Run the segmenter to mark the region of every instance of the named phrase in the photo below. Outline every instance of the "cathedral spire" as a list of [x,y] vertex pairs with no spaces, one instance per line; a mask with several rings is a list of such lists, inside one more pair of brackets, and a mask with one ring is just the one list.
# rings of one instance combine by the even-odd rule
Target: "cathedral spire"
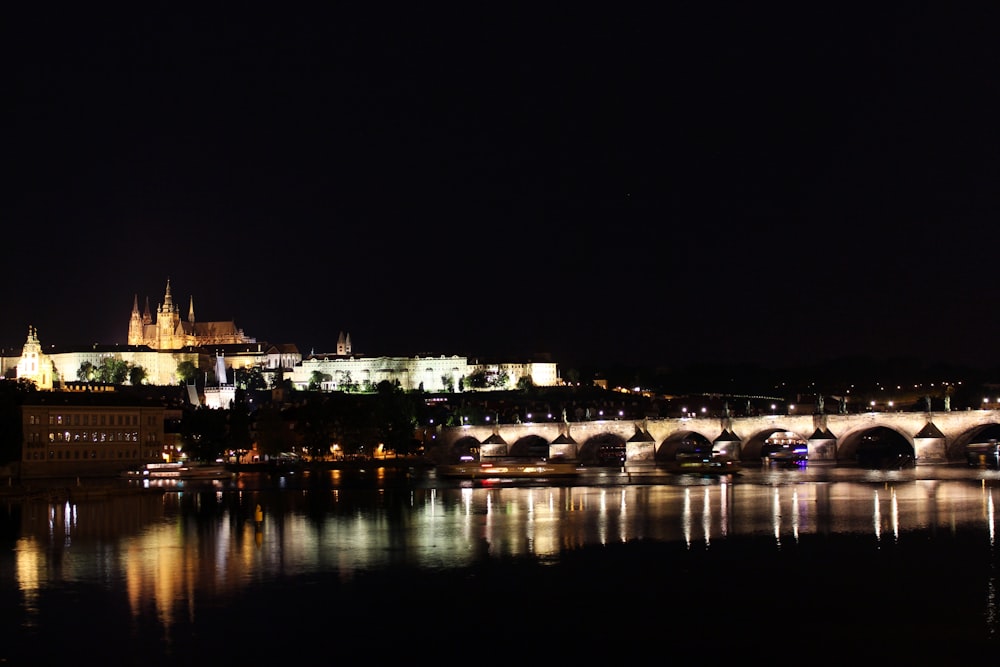
[[195,318],[193,300],[193,294],[190,298],[189,312],[188,317],[188,321],[193,324],[195,322]]
[[164,299],[163,307],[165,311],[170,312],[173,308],[173,304],[170,285],[170,280],[168,277],[167,281]]

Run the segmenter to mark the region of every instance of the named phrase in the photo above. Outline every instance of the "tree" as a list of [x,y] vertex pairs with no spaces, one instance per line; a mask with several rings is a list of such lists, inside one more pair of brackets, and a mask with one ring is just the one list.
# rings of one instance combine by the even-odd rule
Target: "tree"
[[100,381],[111,384],[120,385],[124,383],[129,373],[129,364],[122,359],[105,358],[98,368],[98,376]]
[[482,369],[477,369],[467,377],[467,386],[472,389],[482,389],[486,388],[488,383],[486,370]]
[[257,440],[257,447],[263,456],[271,458],[292,450],[295,445],[280,406],[274,403],[268,403],[257,410],[255,417]]
[[322,389],[323,382],[328,380],[329,376],[325,375],[320,370],[316,370],[311,373],[309,382],[307,386],[310,391],[318,391]]
[[243,455],[252,448],[252,439],[250,434],[251,418],[246,400],[246,392],[242,389],[237,389],[231,406],[228,412],[228,429],[227,434],[228,448],[236,451],[237,461],[241,460]]
[[373,425],[377,431],[379,439],[385,449],[404,455],[409,453],[414,443],[414,433],[417,422],[416,418],[417,410],[414,400],[419,400],[419,396],[409,395],[403,391],[398,382],[394,384],[387,381],[383,381],[377,384],[373,417]]
[[501,389],[506,388],[509,382],[509,374],[505,371],[500,371],[492,375],[489,377],[489,384],[491,387]]
[[146,370],[142,366],[134,365],[129,368],[128,376],[129,374],[129,383],[134,386],[138,386],[144,383],[148,375]]
[[236,384],[247,390],[267,389],[267,383],[263,374],[259,366],[254,366],[236,372],[237,379]]
[[177,364],[176,371],[176,375],[180,384],[185,385],[190,384],[195,381],[198,376],[199,371],[196,365],[188,359]]
[[228,410],[212,409],[203,406],[185,411],[182,417],[180,434],[183,445],[183,450],[188,453],[188,457],[194,460],[213,461],[221,456],[227,448],[228,443],[227,430]]
[[332,434],[333,424],[328,411],[329,402],[321,396],[313,396],[297,409],[296,435],[300,438],[300,443],[313,457],[325,457],[329,452],[330,446],[334,439]]
[[84,360],[81,364],[77,372],[77,380],[85,382],[90,382],[94,380],[96,375],[96,368],[89,362]]

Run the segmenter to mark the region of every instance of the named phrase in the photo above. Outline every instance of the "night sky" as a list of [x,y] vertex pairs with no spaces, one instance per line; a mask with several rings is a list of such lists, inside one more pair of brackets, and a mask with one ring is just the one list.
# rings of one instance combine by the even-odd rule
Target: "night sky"
[[467,3],[443,8],[359,5],[308,11],[300,8],[136,9],[108,16],[44,8],[10,11],[4,22],[4,244],[0,346],[19,349],[31,325],[45,344],[125,343],[133,297],[159,304],[168,278],[184,316],[191,295],[198,320],[231,320],[260,341],[297,344],[301,352],[334,352],[339,332],[350,332],[355,352],[373,355],[458,354],[515,361],[548,352],[560,366],[613,364],[672,365],[711,361],[787,365],[848,356],[901,357],[997,368],[1000,264],[996,227],[1000,199],[998,6],[915,2],[891,6],[796,3],[655,3],[666,7]]

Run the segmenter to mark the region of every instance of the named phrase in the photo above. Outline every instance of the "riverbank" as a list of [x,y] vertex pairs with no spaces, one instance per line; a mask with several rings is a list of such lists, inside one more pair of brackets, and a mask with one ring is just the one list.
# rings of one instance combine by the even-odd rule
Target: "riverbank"
[[435,464],[423,457],[394,457],[390,458],[373,458],[338,460],[322,460],[289,462],[285,461],[271,461],[256,463],[226,464],[227,469],[233,472],[240,473],[257,472],[272,473],[293,472],[298,473],[314,471],[318,472],[334,470],[363,470],[373,468],[432,468]]
[[[163,487],[145,487],[134,482],[115,477],[79,478],[41,478],[21,479],[12,473],[0,478],[0,499],[21,500],[42,500],[48,502],[61,502],[69,500],[80,500],[135,493]],[[433,464],[423,457],[396,457],[383,459],[358,459],[331,461],[270,462],[243,464],[227,464],[227,469],[233,473],[302,474],[318,473],[335,470],[362,471],[374,468],[408,469],[415,468],[432,468]]]
[[136,485],[130,485],[122,480],[92,480],[39,479],[28,482],[17,482],[12,480],[8,485],[0,486],[0,500],[32,501],[37,500],[51,503],[100,498],[138,493],[145,490]]

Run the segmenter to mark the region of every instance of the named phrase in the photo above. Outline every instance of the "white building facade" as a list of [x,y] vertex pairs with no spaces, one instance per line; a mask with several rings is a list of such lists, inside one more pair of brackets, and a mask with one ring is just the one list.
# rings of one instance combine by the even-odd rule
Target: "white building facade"
[[523,377],[529,377],[535,386],[553,386],[560,383],[557,365],[551,362],[537,362],[502,364],[469,363],[468,357],[455,355],[449,356],[379,357],[328,355],[310,355],[291,371],[291,383],[295,389],[306,390],[312,385],[322,391],[368,391],[384,381],[399,385],[405,391],[422,390],[428,392],[455,392],[462,388],[468,389],[468,379],[476,373],[485,372],[488,376],[506,373],[507,381],[503,386],[491,387],[499,390],[515,388]]

